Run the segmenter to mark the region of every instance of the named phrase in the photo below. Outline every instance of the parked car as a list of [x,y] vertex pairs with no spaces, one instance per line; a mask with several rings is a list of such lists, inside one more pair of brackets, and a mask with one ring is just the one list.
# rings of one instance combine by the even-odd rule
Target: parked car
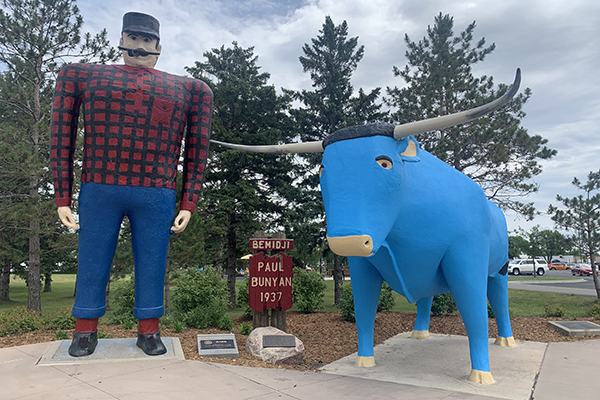
[[553,262],[548,266],[549,270],[570,270],[570,266],[565,263],[561,262]]
[[587,276],[591,276],[592,272],[592,269],[590,264],[577,264],[571,269],[572,275]]
[[535,274],[540,276],[545,274],[548,270],[548,265],[544,260],[532,259],[518,259],[510,261],[508,268],[508,272],[513,275],[528,274]]

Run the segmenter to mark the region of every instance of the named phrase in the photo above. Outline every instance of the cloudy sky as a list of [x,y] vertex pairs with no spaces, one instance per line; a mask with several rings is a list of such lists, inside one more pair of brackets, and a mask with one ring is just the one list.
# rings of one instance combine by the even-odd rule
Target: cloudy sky
[[[588,172],[600,169],[600,8],[600,2],[596,0],[457,0],[453,1],[433,0],[204,0],[79,1],[78,5],[84,18],[84,30],[95,33],[106,27],[112,44],[116,46],[120,35],[122,14],[129,11],[147,12],[160,20],[163,51],[156,68],[177,74],[185,74],[184,67],[193,65],[196,60],[204,61],[203,53],[213,48],[230,45],[235,40],[243,48],[254,46],[262,71],[272,74],[270,84],[291,89],[308,89],[312,86],[308,74],[303,73],[298,57],[302,55],[302,45],[317,36],[328,14],[337,25],[346,19],[351,37],[359,36],[359,44],[365,46],[365,55],[353,77],[354,89],[404,85],[403,80],[392,75],[392,66],[406,66],[404,34],[416,42],[426,35],[426,30],[440,12],[454,16],[454,31],[456,35],[472,22],[476,20],[475,41],[484,37],[488,44],[496,43],[496,50],[482,63],[474,66],[474,75],[492,75],[497,83],[512,83],[516,67],[521,67],[523,75],[522,86],[532,88],[533,96],[524,108],[527,115],[522,124],[531,135],[538,134],[549,140],[548,146],[557,150],[559,154],[550,161],[543,162],[543,173],[534,179],[540,186],[539,192],[521,200],[534,201],[538,210],[545,211],[549,204],[556,204],[555,195],[574,196],[580,193],[570,184],[574,176],[585,182]],[[529,223],[507,213],[509,229],[526,228],[538,224],[547,229],[554,229],[552,221],[544,214]]]

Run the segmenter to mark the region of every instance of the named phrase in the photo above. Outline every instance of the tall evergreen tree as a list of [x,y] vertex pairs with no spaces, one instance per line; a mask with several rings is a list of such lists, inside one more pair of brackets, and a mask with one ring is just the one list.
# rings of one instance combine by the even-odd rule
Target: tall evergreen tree
[[29,239],[28,271],[28,310],[41,312],[40,291],[40,237],[43,233],[45,212],[51,208],[44,204],[44,195],[48,192],[50,179],[48,171],[49,123],[53,75],[65,60],[72,57],[88,59],[98,57],[103,61],[116,58],[115,49],[109,48],[105,30],[93,37],[89,34],[81,37],[82,18],[74,0],[2,0],[0,11],[0,63],[5,70],[5,79],[11,86],[3,86],[0,101],[21,116],[23,127],[15,151],[21,151],[19,168],[14,168],[14,172],[27,180],[27,209],[22,214],[22,221],[26,221]]
[[[292,112],[303,141],[321,140],[334,131],[350,126],[371,122],[381,121],[386,118],[386,113],[381,111],[381,104],[377,103],[382,88],[376,88],[367,94],[361,87],[356,95],[350,79],[364,55],[364,46],[358,46],[358,37],[348,37],[348,25],[346,21],[336,26],[330,16],[327,16],[318,36],[303,46],[304,56],[299,57],[304,72],[310,73],[314,91],[304,90],[290,94],[302,103],[302,107]],[[323,223],[323,208],[318,186],[318,176],[315,171],[320,162],[320,155],[305,155],[307,170],[303,184],[309,189],[304,194],[303,205],[295,210],[295,221],[292,225],[297,232],[292,235],[302,236],[304,232],[316,233],[319,226],[319,236],[313,238],[313,242],[324,244],[325,227]],[[341,299],[342,268],[341,258],[334,256],[335,303]]]
[[[248,240],[256,230],[267,230],[281,225],[281,217],[289,199],[293,198],[297,191],[293,184],[293,158],[288,155],[274,155],[254,154],[212,146],[209,156],[209,168],[205,176],[200,213],[205,223],[215,229],[207,230],[205,251],[217,260],[224,259],[228,282],[230,305],[235,306],[235,283],[238,259],[248,252]],[[277,94],[274,86],[268,84],[269,74],[260,71],[253,47],[243,49],[234,41],[232,47],[215,48],[203,54],[207,62],[196,62],[194,67],[185,68],[191,75],[205,81],[210,85],[214,95],[214,105],[212,138],[221,141],[243,144],[276,144],[290,140],[290,126],[286,111],[289,107],[290,97]]]
[[[538,135],[530,136],[520,123],[525,114],[522,108],[532,94],[528,87],[513,99],[508,106],[492,114],[469,123],[418,136],[421,146],[458,170],[468,175],[483,187],[488,197],[505,209],[512,209],[532,219],[534,212],[533,203],[525,204],[515,199],[536,191],[538,186],[529,179],[542,172],[538,160],[551,158],[557,152],[544,146],[548,141]],[[387,104],[398,109],[391,115],[394,122],[405,123],[445,115],[479,106],[504,93],[507,89],[507,85],[494,86],[493,77],[489,76],[473,77],[472,65],[483,61],[495,48],[494,44],[487,46],[484,37],[472,45],[475,21],[456,37],[453,31],[454,20],[451,16],[440,13],[435,19],[434,25],[428,27],[426,37],[416,43],[405,35],[407,65],[402,69],[393,66],[394,76],[400,76],[408,86],[401,88],[387,88]]]
[[584,192],[584,194],[569,198],[557,195],[556,200],[561,203],[564,208],[559,208],[550,204],[548,211],[552,219],[557,225],[573,232],[577,238],[577,243],[591,263],[593,273],[592,275],[598,299],[600,299],[600,281],[598,277],[598,269],[594,264],[594,257],[600,250],[600,170],[597,172],[589,172],[587,183],[583,184],[579,179],[574,178],[572,184]]

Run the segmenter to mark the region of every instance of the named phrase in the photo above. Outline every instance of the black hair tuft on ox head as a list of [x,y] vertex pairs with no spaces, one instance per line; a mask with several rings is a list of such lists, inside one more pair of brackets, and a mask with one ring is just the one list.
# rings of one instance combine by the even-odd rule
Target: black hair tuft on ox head
[[341,129],[332,133],[323,140],[323,148],[332,143],[339,141],[365,137],[380,136],[387,136],[393,138],[394,136],[394,129],[396,125],[387,123],[374,123],[349,127]]

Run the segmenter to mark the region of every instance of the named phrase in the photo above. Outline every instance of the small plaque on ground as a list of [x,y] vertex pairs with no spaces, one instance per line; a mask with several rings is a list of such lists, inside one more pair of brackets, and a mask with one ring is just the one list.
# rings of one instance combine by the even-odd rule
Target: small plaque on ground
[[600,335],[600,325],[587,321],[548,321],[548,324],[552,326],[561,332],[569,336],[587,336]]
[[264,335],[263,338],[263,348],[272,347],[295,347],[296,343],[295,336],[291,335]]
[[239,354],[234,334],[209,334],[197,335],[198,350],[199,356],[212,357],[226,357],[235,358],[239,357]]

